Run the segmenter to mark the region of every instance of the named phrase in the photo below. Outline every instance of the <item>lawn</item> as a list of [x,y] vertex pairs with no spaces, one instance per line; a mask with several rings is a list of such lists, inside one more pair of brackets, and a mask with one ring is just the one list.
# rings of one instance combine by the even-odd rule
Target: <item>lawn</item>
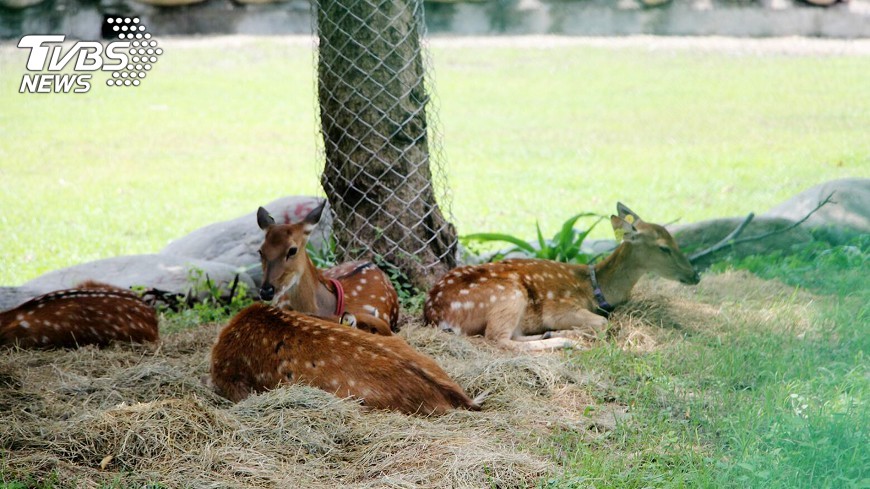
[[[201,383],[215,332],[226,318],[205,308],[162,317],[162,347],[22,353],[0,350],[0,406],[0,455],[0,487],[75,486],[77,481],[101,481],[98,487],[140,487],[143,483],[287,486],[286,476],[324,487],[346,484],[406,483],[423,477],[422,485],[469,485],[561,487],[870,488],[868,349],[870,345],[870,242],[864,234],[845,244],[810,243],[788,257],[775,254],[717,263],[696,288],[644,278],[634,300],[615,313],[610,334],[579,351],[513,358],[469,340],[434,332],[411,319],[403,333],[413,346],[435,357],[467,390],[493,389],[482,414],[461,412],[432,421],[386,413],[360,413],[353,404],[293,387],[229,407]],[[833,178],[870,177],[870,57],[792,55],[569,45],[434,42],[433,55],[455,221],[461,234],[495,230],[532,238],[537,218],[548,235],[568,216],[580,211],[611,212],[619,199],[651,221],[686,221],[763,211],[803,189]],[[91,95],[18,95],[25,56],[7,43],[0,53],[0,284],[18,284],[54,268],[107,256],[157,251],[172,239],[208,223],[237,216],[284,194],[319,192],[310,44],[297,39],[166,40],[165,54],[141,87],[123,91],[97,87]],[[178,419],[208,447],[188,449]],[[106,472],[97,468],[105,455],[116,456]],[[438,469],[450,455],[456,457],[449,470]]]
[[[455,220],[460,234],[485,231],[531,236],[536,218],[548,234],[569,215],[582,211],[611,212],[619,199],[652,221],[689,221],[763,211],[806,188],[833,178],[870,176],[870,84],[870,56],[806,56],[568,45],[535,48],[535,44],[480,45],[436,42],[432,50]],[[157,252],[171,240],[212,222],[236,217],[282,195],[319,193],[312,51],[307,39],[220,39],[164,40],[165,53],[140,88],[113,90],[96,83],[92,93],[83,95],[26,95],[17,93],[27,55],[7,42],[0,47],[0,158],[0,285],[16,285],[59,267],[122,254]]]

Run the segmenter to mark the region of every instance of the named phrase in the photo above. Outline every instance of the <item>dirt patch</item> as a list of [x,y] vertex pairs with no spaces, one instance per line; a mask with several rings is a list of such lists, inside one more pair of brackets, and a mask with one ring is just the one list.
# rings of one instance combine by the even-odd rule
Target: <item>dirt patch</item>
[[[631,412],[624,406],[603,402],[593,394],[607,389],[595,372],[577,370],[562,352],[536,355],[512,355],[495,349],[480,338],[464,338],[422,326],[416,318],[403,317],[403,335],[415,348],[434,357],[471,396],[489,391],[482,413],[456,411],[443,417],[425,418],[363,409],[358,403],[303,386],[287,386],[234,405],[214,394],[200,379],[208,377],[208,355],[221,325],[207,325],[188,332],[166,335],[157,347],[121,346],[59,351],[0,350],[0,474],[25,480],[57,478],[62,487],[97,487],[117,480],[128,486],[157,481],[171,487],[517,487],[533,485],[542,477],[561,472],[556,459],[538,448],[550,433],[570,431],[589,438],[614,429]],[[691,335],[731,328],[735,317],[763,328],[803,328],[799,316],[814,301],[811,295],[743,273],[706,276],[698,287],[686,287],[661,280],[643,279],[632,301],[613,313],[610,332],[621,347],[644,352]]]

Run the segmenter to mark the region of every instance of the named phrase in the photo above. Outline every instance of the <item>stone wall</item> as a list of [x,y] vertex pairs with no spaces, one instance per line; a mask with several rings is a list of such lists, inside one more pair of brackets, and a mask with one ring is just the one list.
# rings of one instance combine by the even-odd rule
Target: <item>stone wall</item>
[[[485,0],[473,2],[426,2],[426,20],[430,33],[460,35],[516,34],[555,34],[593,36],[636,35],[640,34],[693,36],[710,35],[745,37],[800,36],[842,38],[870,38],[870,0],[839,2],[827,7],[817,7],[795,0],[722,1],[706,0],[678,0],[656,7],[646,7],[638,0]],[[0,38],[15,39],[25,34],[56,33],[82,39],[99,39],[103,14],[136,15],[156,35],[237,34],[311,34],[311,14],[309,2],[302,0],[279,1],[269,0],[0,0]]]

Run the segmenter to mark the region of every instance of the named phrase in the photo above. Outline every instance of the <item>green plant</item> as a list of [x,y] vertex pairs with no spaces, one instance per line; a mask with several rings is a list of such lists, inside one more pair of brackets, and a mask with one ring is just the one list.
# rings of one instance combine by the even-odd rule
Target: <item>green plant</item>
[[307,253],[317,268],[328,268],[333,266],[337,263],[336,246],[334,238],[330,235],[325,240],[323,244],[320,248],[316,247],[309,241],[306,247]]
[[[549,240],[544,238],[539,224],[536,221],[537,247],[524,240],[508,234],[500,233],[477,233],[464,236],[460,238],[466,246],[472,242],[506,242],[514,245],[514,248],[498,253],[493,257],[493,261],[501,259],[507,254],[519,251],[530,257],[563,262],[580,263],[587,263],[593,257],[581,251],[582,244],[597,224],[603,220],[603,216],[592,213],[579,213],[565,221],[558,232]],[[587,230],[577,231],[574,226],[579,219],[586,217],[598,217]]]
[[161,310],[165,320],[165,328],[169,331],[178,331],[191,328],[200,324],[224,321],[241,310],[253,303],[248,293],[248,288],[247,284],[239,280],[230,285],[223,286],[215,283],[202,269],[191,267],[188,272],[188,279],[192,285],[190,295],[194,301],[179,301],[178,309],[174,311],[168,308]]

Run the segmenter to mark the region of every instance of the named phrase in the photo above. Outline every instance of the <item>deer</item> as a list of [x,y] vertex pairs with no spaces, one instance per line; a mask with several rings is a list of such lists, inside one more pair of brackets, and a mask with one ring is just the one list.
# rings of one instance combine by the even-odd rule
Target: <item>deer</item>
[[434,360],[416,351],[398,336],[380,336],[322,319],[258,302],[241,311],[221,331],[211,353],[211,369],[212,383],[219,394],[233,402],[239,402],[252,394],[274,389],[285,384],[300,384],[312,386],[344,398],[351,397],[358,399],[367,408],[398,411],[406,414],[439,415],[456,408],[478,411],[484,395],[472,400],[441,368]]
[[445,330],[472,336],[482,335],[488,340],[505,349],[517,351],[537,351],[580,347],[579,343],[568,337],[571,330],[597,334],[605,328],[608,316],[613,309],[628,300],[632,289],[641,277],[650,272],[689,285],[699,284],[700,277],[668,231],[661,225],[646,222],[622,203],[617,203],[617,215],[609,217],[620,245],[597,265],[570,264],[538,259],[511,259],[498,262],[456,268],[443,276],[431,289],[424,304],[425,322]]
[[150,307],[134,292],[98,282],[86,281],[71,289],[56,291],[36,297],[10,310],[0,313],[0,346],[17,346],[21,348],[47,349],[56,348],[73,348],[89,344],[104,346],[114,341],[140,343],[158,341],[158,320],[154,309]]
[[262,206],[257,210],[257,224],[265,233],[264,241],[259,250],[263,275],[263,279],[259,294],[260,298],[276,306],[324,318],[340,318],[346,312],[356,317],[356,327],[379,335],[390,335],[397,330],[399,311],[398,295],[386,274],[372,262],[366,261],[346,262],[325,270],[317,269],[306,250],[309,237],[319,222],[326,203],[325,199],[319,206],[309,212],[300,223],[276,225],[274,218]]

